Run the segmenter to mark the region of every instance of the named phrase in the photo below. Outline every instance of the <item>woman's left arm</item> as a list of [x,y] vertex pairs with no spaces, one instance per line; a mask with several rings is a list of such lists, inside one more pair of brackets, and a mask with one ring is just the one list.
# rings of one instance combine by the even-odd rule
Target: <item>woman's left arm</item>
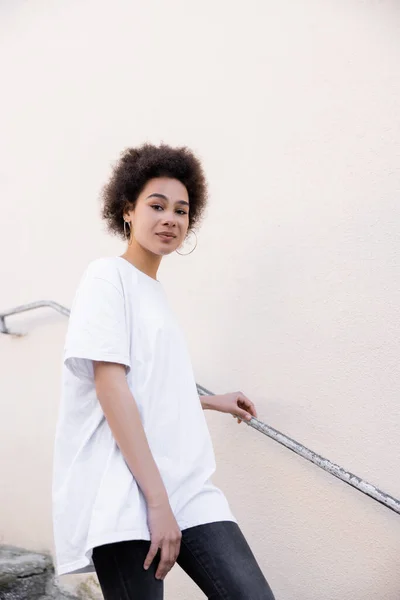
[[248,421],[253,417],[257,417],[257,413],[254,404],[241,392],[234,392],[221,395],[205,396],[199,396],[201,404],[203,409],[214,410],[221,412],[230,414],[235,418],[237,418],[239,425],[243,419],[244,420]]

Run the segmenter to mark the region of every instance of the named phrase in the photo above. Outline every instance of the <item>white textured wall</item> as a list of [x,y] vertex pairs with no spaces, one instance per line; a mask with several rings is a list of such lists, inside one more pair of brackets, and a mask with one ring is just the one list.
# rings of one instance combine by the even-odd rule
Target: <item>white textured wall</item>
[[[298,0],[230,2],[71,0],[66,2],[2,0],[0,7],[1,96],[0,101],[0,195],[1,309],[47,297],[69,306],[82,269],[95,256],[122,253],[122,245],[106,235],[99,219],[98,192],[121,149],[148,140],[190,145],[203,157],[211,185],[211,202],[194,255],[166,259],[161,275],[187,333],[198,381],[216,392],[240,389],[252,397],[265,421],[399,498],[400,494],[399,460],[400,218],[400,5],[397,0]],[[209,414],[218,461],[217,482],[223,487],[279,600],[399,600],[400,517],[329,476],[258,433],[221,415]],[[0,537],[5,542],[46,549],[52,545],[50,510],[51,455],[59,392],[60,364],[66,320],[46,310],[8,321],[15,329],[30,331],[25,338],[0,337],[0,454],[1,458]],[[167,581],[167,599],[202,598],[177,567]]]

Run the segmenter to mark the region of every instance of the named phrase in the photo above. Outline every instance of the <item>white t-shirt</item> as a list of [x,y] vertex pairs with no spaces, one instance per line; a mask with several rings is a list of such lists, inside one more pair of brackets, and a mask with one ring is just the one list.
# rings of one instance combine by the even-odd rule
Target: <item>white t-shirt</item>
[[58,574],[93,571],[92,548],[103,544],[134,539],[150,540],[145,500],[114,439],[96,396],[93,373],[93,361],[108,361],[125,365],[128,385],[137,404],[148,441],[168,494],[171,506],[181,530],[204,523],[226,520],[236,521],[222,492],[211,483],[210,478],[215,469],[213,447],[197,391],[191,363],[182,333],[169,307],[161,284],[136,268],[121,257],[100,258],[89,265],[79,285],[72,307],[65,347],[61,403],[55,443],[53,490],[53,517],[57,570]]

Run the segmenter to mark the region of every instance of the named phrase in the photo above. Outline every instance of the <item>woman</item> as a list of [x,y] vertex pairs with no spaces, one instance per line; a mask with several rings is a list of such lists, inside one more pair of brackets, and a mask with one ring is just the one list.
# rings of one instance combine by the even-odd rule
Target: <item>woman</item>
[[62,400],[56,438],[53,493],[55,538],[58,574],[96,571],[106,600],[158,600],[163,598],[163,580],[176,561],[182,567],[210,599],[273,600],[273,595],[221,491],[210,480],[215,468],[214,454],[203,411],[209,409],[229,413],[241,420],[257,416],[253,404],[241,393],[199,398],[190,361],[182,334],[168,304],[157,274],[162,257],[178,250],[201,217],[206,201],[206,183],[200,162],[188,149],[147,145],[124,152],[103,192],[103,215],[111,232],[127,238],[127,248],[122,256],[97,259],[89,265],[80,283],[73,303],[65,346]]

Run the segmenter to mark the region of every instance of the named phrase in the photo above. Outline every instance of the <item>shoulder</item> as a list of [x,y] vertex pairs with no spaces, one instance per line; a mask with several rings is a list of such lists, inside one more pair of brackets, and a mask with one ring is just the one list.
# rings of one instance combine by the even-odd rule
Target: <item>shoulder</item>
[[124,277],[122,260],[117,257],[103,257],[94,260],[88,264],[81,279],[81,286],[91,285],[95,282],[101,281],[112,286],[122,293],[123,289],[123,281]]
[[103,257],[96,259],[89,263],[84,274],[88,277],[108,279],[112,281],[118,276],[119,270],[119,265],[117,257]]

